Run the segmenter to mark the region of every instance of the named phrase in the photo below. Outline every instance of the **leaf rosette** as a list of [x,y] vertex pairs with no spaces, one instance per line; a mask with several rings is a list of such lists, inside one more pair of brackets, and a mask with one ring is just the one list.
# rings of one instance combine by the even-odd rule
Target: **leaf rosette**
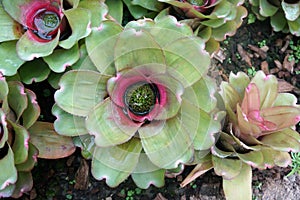
[[298,0],[250,0],[251,8],[251,9],[256,15],[259,20],[265,20],[266,18],[270,18],[270,21],[272,28],[273,26],[273,30],[277,32],[281,31],[285,33],[289,32],[294,35],[299,36],[300,36],[300,1]]
[[219,42],[224,40],[228,36],[233,36],[241,25],[243,20],[247,15],[247,11],[245,7],[243,7],[244,0],[224,1],[226,0],[162,0],[158,0],[171,5],[172,7],[168,9],[168,13],[170,13],[176,16],[183,21],[191,26],[195,31],[197,35],[206,41],[206,49],[211,53],[215,52],[220,46]]
[[[220,93],[224,101],[227,113],[228,126],[224,132],[221,132],[218,142],[211,149],[212,155],[210,155],[198,165],[184,182],[186,184],[197,177],[202,173],[212,168],[219,175],[223,177],[223,187],[225,194],[228,199],[236,198],[251,199],[252,195],[251,183],[252,179],[252,172],[251,167],[262,169],[271,168],[275,166],[286,167],[291,163],[291,158],[289,152],[300,152],[300,138],[299,133],[295,130],[295,126],[300,120],[300,108],[297,104],[297,99],[293,94],[287,93],[278,93],[278,82],[275,76],[271,75],[265,75],[262,71],[258,71],[251,81],[246,74],[242,72],[236,74],[230,73],[229,82],[222,82]],[[239,184],[239,192],[233,187]]]
[[78,41],[91,33],[91,27],[99,26],[100,22],[104,19],[108,11],[106,6],[102,1],[92,0],[91,1],[85,0],[81,1],[73,0],[16,0],[17,1],[2,0],[0,6],[0,15],[1,17],[0,24],[3,29],[0,35],[0,47],[1,57],[0,70],[4,76],[10,76],[14,75],[18,72],[22,81],[29,84],[33,81],[39,82],[45,80],[52,71],[58,73],[64,72],[68,66],[70,66],[78,60],[80,56],[78,45]]
[[0,113],[0,165],[2,171],[0,175],[0,197],[11,197],[18,198],[24,193],[30,191],[33,185],[31,171],[35,164],[36,163],[38,151],[36,147],[29,141],[30,137],[28,130],[38,118],[40,113],[40,109],[36,101],[36,96],[31,90],[25,89],[21,83],[16,81],[10,81],[6,82],[5,78],[0,73],[0,106],[1,104]]
[[56,103],[52,111],[57,118],[54,124],[55,128],[58,133],[74,137],[75,143],[82,147],[82,152],[85,157],[92,158],[92,174],[97,180],[105,179],[109,186],[114,187],[118,185],[130,176],[139,187],[146,188],[152,184],[158,187],[163,186],[165,173],[170,170],[179,169],[186,164],[194,164],[198,158],[207,154],[210,148],[215,142],[216,135],[219,131],[222,112],[217,111],[216,84],[206,75],[210,62],[209,54],[204,50],[204,41],[194,35],[189,26],[178,22],[174,17],[169,16],[155,21],[148,19],[130,22],[124,28],[113,21],[106,20],[98,27],[93,29],[91,35],[86,38],[86,47],[87,53],[86,60],[82,61],[78,70],[73,70],[66,73],[62,77],[59,84],[60,88],[55,94]]

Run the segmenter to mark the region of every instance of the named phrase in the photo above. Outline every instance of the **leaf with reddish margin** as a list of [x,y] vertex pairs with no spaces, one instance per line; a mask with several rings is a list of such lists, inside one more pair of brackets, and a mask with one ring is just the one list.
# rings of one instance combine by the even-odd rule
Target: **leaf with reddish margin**
[[56,159],[66,157],[74,153],[75,149],[76,149],[73,143],[72,138],[59,135],[55,132],[54,128],[52,123],[45,122],[41,122],[37,121],[33,126],[29,128],[30,136],[30,142],[35,146],[36,146],[39,151],[39,153],[38,157],[41,158],[52,159]]

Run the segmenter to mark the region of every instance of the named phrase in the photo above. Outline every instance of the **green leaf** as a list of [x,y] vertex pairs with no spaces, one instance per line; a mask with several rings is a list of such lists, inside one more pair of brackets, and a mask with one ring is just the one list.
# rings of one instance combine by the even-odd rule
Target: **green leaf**
[[16,166],[18,172],[22,171],[23,172],[30,172],[33,168],[37,161],[38,151],[36,147],[30,143],[29,144],[28,157],[26,161],[24,163],[18,164]]
[[102,23],[99,28],[95,29],[97,28],[92,29],[92,33],[86,38],[86,47],[90,58],[97,68],[102,74],[109,75],[114,75],[115,73],[114,58],[114,50],[117,39],[119,34],[123,29],[121,26],[113,21],[108,20]]
[[291,33],[297,36],[300,36],[300,17],[298,18],[294,21],[288,21],[288,25]]
[[[223,178],[223,188],[225,195],[226,199],[235,200],[241,200],[239,199],[248,200],[252,200],[252,171],[251,167],[245,164],[243,164],[241,169],[239,175],[232,179],[228,180]],[[236,188],[238,185],[238,189]]]
[[13,184],[11,184],[9,185],[3,189],[0,189],[0,197],[3,198],[4,196],[4,198],[8,197],[12,197],[10,196],[12,195],[15,188],[15,185]]
[[75,136],[87,134],[88,132],[85,126],[85,118],[72,115],[64,111],[58,106],[55,104],[52,109],[52,111],[53,115],[57,118],[54,123],[54,127],[58,134],[66,136]]
[[66,157],[74,153],[75,149],[76,149],[72,141],[72,138],[59,135],[55,132],[54,128],[52,123],[46,122],[37,122],[32,126],[30,127],[28,131],[30,132],[30,142],[38,149],[39,153],[38,157],[40,158],[51,159],[56,159]]
[[233,36],[236,32],[237,26],[235,22],[233,21],[229,21],[223,25],[220,26],[216,28],[212,29],[212,36],[215,40],[220,41],[224,41],[222,40],[226,39],[226,36]]
[[65,49],[69,49],[75,45],[79,40],[86,37],[91,33],[91,29],[90,25],[91,21],[91,14],[87,9],[81,8],[75,8],[64,11],[64,13],[68,21],[72,31],[72,34],[66,39],[59,42],[59,46],[60,46]]
[[192,158],[193,154],[193,144],[182,124],[182,123],[178,117],[173,118],[169,119],[163,123],[151,123],[146,126],[144,126],[139,129],[139,133],[143,147],[144,151],[148,156],[152,163],[159,167],[169,169],[177,168],[180,163],[187,163]]
[[105,3],[109,9],[109,15],[113,17],[119,24],[121,24],[123,19],[123,2],[119,0],[106,0]]
[[196,37],[185,37],[179,39],[164,47],[163,49],[165,53],[166,63],[168,67],[168,71],[171,75],[175,77],[186,87],[190,86],[196,82],[206,73],[208,68],[210,64],[210,58],[208,53],[204,49],[204,41]]
[[92,174],[96,179],[100,180],[105,178],[107,184],[111,187],[116,187],[128,177],[132,172],[137,165],[139,160],[139,156],[142,149],[141,143],[140,143],[139,139],[133,138],[128,142],[121,145],[103,148],[96,147],[94,152],[94,156],[92,162]]
[[182,106],[180,114],[180,119],[182,122],[182,124],[188,133],[190,137],[193,141],[194,148],[197,150],[206,150],[211,148],[214,144],[216,139],[215,136],[220,130],[221,126],[219,122],[213,119],[213,116],[211,116],[207,113],[191,104],[188,101],[184,100],[182,102]]
[[148,32],[142,31],[137,31],[134,29],[126,29],[120,34],[116,43],[114,51],[115,53],[115,66],[118,72],[127,68],[131,68],[143,66],[150,64],[155,64],[164,66],[165,62],[165,57],[163,52],[160,46]]
[[1,75],[0,76],[0,100],[2,101],[6,99],[9,91],[8,85],[6,81],[6,78]]
[[[79,55],[80,55],[79,59],[76,63],[71,66],[71,68],[75,70],[75,69],[82,70],[89,70],[98,72],[98,70],[90,58],[87,51],[85,43],[84,43],[80,45],[79,51]],[[48,79],[49,81],[49,78]],[[58,84],[57,85],[58,87]]]
[[165,169],[161,169],[156,166],[151,162],[146,154],[142,153],[143,154],[140,154],[138,163],[131,176],[133,180],[138,187],[143,189],[147,189],[152,184],[157,187],[161,187],[164,186]]
[[14,123],[10,121],[9,120],[9,124],[12,126],[15,133],[15,137],[14,142],[12,147],[14,154],[14,156],[15,164],[19,164],[23,163],[27,160],[28,156],[29,143],[28,145],[28,143],[30,136],[28,132],[25,128],[20,125]]
[[278,106],[295,106],[297,102],[297,97],[294,95],[290,93],[278,93],[276,100],[274,102],[273,107]]
[[37,99],[35,93],[30,90],[26,89],[25,90],[27,96],[28,102],[27,108],[24,111],[22,115],[22,124],[25,128],[29,129],[28,128],[33,125],[40,115],[40,108],[36,100]]
[[247,86],[248,86],[250,82],[250,78],[243,72],[238,72],[235,76],[235,74],[231,72],[229,78],[229,80],[230,86],[234,88],[240,98],[238,99],[243,99],[244,97],[245,90]]
[[90,134],[95,136],[95,142],[97,146],[104,147],[112,146],[124,143],[134,136],[134,135],[141,125],[141,123],[135,123],[124,114],[122,109],[118,107],[108,98],[100,103],[94,108],[91,111],[86,119],[86,127]]
[[0,4],[0,25],[1,29],[0,36],[0,42],[6,41],[15,40],[20,38],[22,34],[22,28],[20,24],[13,20],[3,8],[2,4]]
[[16,48],[16,41],[12,41],[8,42],[4,42],[0,44],[0,61],[1,59],[0,66],[0,71],[3,75],[7,76],[11,76],[16,74],[18,69],[25,61],[19,58]]
[[57,73],[60,73],[65,71],[67,67],[71,66],[75,63],[77,62],[80,57],[79,50],[79,48],[77,44],[75,44],[72,48],[67,50],[65,49],[60,49],[54,50],[54,52],[50,55],[43,58],[44,60],[49,66],[51,70]]
[[213,38],[211,37],[206,43],[206,45],[205,50],[211,55],[215,52],[217,52],[220,48],[220,43]]
[[126,5],[131,15],[136,19],[142,18],[143,17],[147,15],[148,11],[148,10],[142,7],[135,5],[132,4],[131,0],[123,0],[123,1]]
[[286,129],[269,134],[270,135],[265,135],[261,140],[262,143],[266,145],[271,147],[276,150],[289,152],[290,151],[299,152],[300,150],[300,137],[298,133],[296,131],[289,128]]
[[20,198],[23,194],[24,193],[28,192],[32,189],[33,185],[33,181],[32,177],[31,172],[18,172],[18,179],[16,183],[15,184],[15,188],[12,197],[16,198]]
[[25,92],[25,89],[22,83],[17,81],[9,81],[8,84],[9,89],[8,98],[9,105],[10,107],[14,112],[16,116],[16,121],[17,123],[20,119],[23,113],[27,107],[28,105],[28,101],[27,96]]
[[239,159],[221,158],[214,156],[212,156],[212,161],[214,168],[215,173],[218,175],[223,177],[223,181],[225,179],[233,179],[238,176],[241,172],[243,164],[244,163],[240,160]]
[[269,17],[274,15],[278,10],[279,8],[275,6],[268,2],[270,1],[266,0],[259,0],[260,8],[259,12],[260,14],[261,15],[265,17]]
[[31,84],[34,82],[40,82],[46,80],[49,75],[51,71],[46,63],[41,59],[34,59],[34,60],[24,63],[19,70],[19,75],[22,81],[23,82],[27,84]]
[[191,28],[186,24],[179,22],[178,22],[176,18],[170,15],[167,16],[162,18],[157,19],[156,17],[155,22],[155,26],[150,29],[149,31],[154,37],[157,42],[162,48],[167,45],[183,37],[188,37],[193,35],[193,32]]
[[212,111],[216,108],[217,100],[215,97],[216,87],[217,87],[215,81],[209,77],[205,76],[202,77],[202,78],[190,87],[185,88],[184,94],[183,94],[182,98],[199,108],[208,113]]
[[34,38],[38,36],[33,36],[34,32],[33,34],[30,30],[27,30],[18,41],[17,44],[17,52],[19,57],[23,60],[27,61],[34,60],[32,59],[50,55],[58,44],[59,40],[60,33],[58,32],[57,36],[52,40],[51,41],[39,42]]
[[275,76],[271,75],[268,75],[266,76],[263,71],[258,71],[255,75],[251,81],[251,83],[255,83],[259,91],[260,98],[261,104],[261,109],[271,107],[277,97],[278,91],[277,93],[278,86],[278,82]]
[[294,3],[288,3],[284,1],[281,2],[282,8],[285,14],[285,18],[290,21],[294,21],[299,17],[300,13],[300,2],[294,1],[295,2],[291,1]]
[[90,13],[91,11],[91,27],[98,27],[102,21],[106,19],[106,16],[108,12],[108,7],[107,5],[108,1],[106,0],[105,3],[103,1],[93,0],[84,0],[79,2],[79,7],[87,9]]
[[70,71],[64,74],[61,79],[59,84],[60,88],[55,94],[55,100],[57,105],[67,112],[77,116],[87,116],[90,111],[100,102],[107,96],[106,89],[106,83],[109,77],[101,75],[102,74],[92,71],[83,71],[73,70],[75,71]]
[[137,0],[133,0],[131,2],[133,5],[137,5],[147,9],[153,11],[159,12],[160,11],[164,8],[164,4],[160,2],[156,1],[147,1]]
[[[4,189],[11,184],[14,184],[17,180],[17,171],[15,167],[14,160],[14,154],[12,150],[8,144],[5,144],[7,145],[3,148],[7,148],[7,154],[1,159],[0,160],[1,169],[3,170],[1,174],[0,172],[0,197],[2,194],[2,190]],[[3,150],[2,148],[1,150]]]

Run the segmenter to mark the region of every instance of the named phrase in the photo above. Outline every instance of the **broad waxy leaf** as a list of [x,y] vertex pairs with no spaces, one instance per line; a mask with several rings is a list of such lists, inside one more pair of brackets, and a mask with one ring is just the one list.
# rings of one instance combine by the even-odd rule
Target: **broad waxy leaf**
[[0,25],[1,29],[0,36],[0,42],[15,40],[20,38],[22,34],[22,28],[20,24],[13,20],[3,8],[2,3],[0,6]]
[[[133,29],[126,29],[119,35],[115,46],[114,53],[115,61],[114,59],[116,70],[121,72],[123,69],[143,66],[144,65],[155,63],[164,64],[165,62],[165,57],[163,51],[153,37],[147,32],[141,30],[137,31]],[[152,55],[150,56],[144,56],[146,55]]]
[[0,44],[0,61],[1,59],[0,67],[0,71],[3,75],[10,76],[14,75],[16,74],[18,69],[25,61],[19,58],[16,48],[16,41],[12,41],[8,42],[4,42]]
[[70,26],[72,30],[72,34],[66,39],[59,42],[59,46],[60,46],[65,49],[69,49],[72,47],[81,39],[88,36],[90,34],[91,30],[90,24],[91,14],[89,11],[83,8],[75,8],[64,11],[65,15],[68,20]]
[[44,122],[36,122],[34,125],[29,128],[30,136],[30,142],[35,146],[36,146],[39,151],[39,153],[38,157],[41,158],[52,159],[56,159],[66,157],[70,155],[75,151],[75,147],[70,137],[65,137],[57,134],[55,131],[52,123]]
[[72,115],[68,113],[63,110],[57,105],[55,104],[52,108],[52,112],[57,118],[54,123],[54,127],[58,134],[66,136],[75,136],[87,134],[88,132],[85,126],[85,118],[77,116]]
[[[139,135],[145,152],[153,163],[159,167],[168,169],[177,168],[179,163],[185,163],[189,161],[193,155],[192,142],[188,135],[187,131],[183,129],[182,123],[178,117],[174,117],[174,118],[167,120],[160,130],[156,130],[155,132],[151,132],[149,128],[151,128],[151,124],[140,128],[139,131]],[[168,154],[165,153],[168,152]]]
[[93,0],[94,1],[86,0],[82,0],[84,1],[80,1],[78,7],[87,9],[88,10],[91,12],[91,26],[94,27],[98,27],[102,21],[106,19],[106,16],[108,12],[107,3],[107,1],[105,1],[105,4],[103,1]]
[[283,10],[285,14],[285,18],[290,21],[294,21],[299,17],[300,13],[300,4],[299,0],[297,3],[288,3],[284,1],[281,2],[281,3]]
[[33,125],[36,120],[37,120],[40,115],[40,108],[36,100],[37,99],[35,93],[30,90],[26,89],[25,90],[27,96],[28,102],[27,108],[24,111],[22,115],[22,124],[25,128],[29,129],[28,128]]
[[52,40],[47,42],[40,42],[35,39],[32,32],[30,31],[26,31],[18,41],[17,44],[17,51],[18,55],[22,60],[29,61],[34,60],[32,59],[50,55],[58,44],[60,34],[58,33],[56,37]]
[[[252,179],[252,171],[251,167],[245,164],[242,164],[242,167],[239,174],[235,178],[228,180],[223,178],[223,188],[225,195],[226,199],[235,200],[243,199],[244,200],[251,200],[252,198],[252,189],[251,185]],[[238,185],[238,191],[237,188],[236,188]]]
[[102,74],[113,75],[115,74],[115,67],[113,63],[114,59],[114,50],[118,35],[122,31],[122,27],[112,21],[106,21],[101,24],[99,28],[93,28],[91,33],[86,39],[86,46],[88,54],[90,58],[97,68]]
[[19,164],[23,163],[27,160],[28,156],[28,152],[29,146],[28,142],[30,137],[28,132],[25,128],[20,125],[10,122],[8,123],[12,126],[15,133],[15,138],[14,143],[12,147],[13,153],[14,151],[14,156],[15,164]]
[[[186,38],[181,38],[166,46],[164,48],[165,55],[166,59],[166,63],[168,67],[168,71],[171,75],[175,77],[186,87],[190,86],[199,80],[204,73],[206,73],[208,68],[210,64],[210,59],[208,53],[204,50],[203,43],[199,38],[189,37],[184,37]],[[182,44],[183,43],[186,45],[182,46]]]
[[66,73],[61,79],[59,84],[60,88],[55,94],[55,98],[57,105],[67,112],[77,116],[87,116],[90,111],[100,102],[103,101],[104,97],[107,95],[106,90],[106,83],[109,77],[105,76],[93,71],[70,71]]
[[17,123],[20,119],[23,113],[27,107],[28,105],[28,100],[26,92],[25,94],[25,89],[23,85],[20,82],[16,81],[11,81],[7,83],[9,88],[8,99],[9,105],[14,112],[16,116],[16,121]]
[[14,160],[14,154],[10,146],[8,145],[7,144],[8,151],[7,149],[7,154],[1,159],[0,160],[1,169],[3,170],[1,174],[0,175],[0,197],[2,194],[2,190],[4,189],[11,184],[14,184],[17,180],[17,171],[15,167]]
[[43,59],[48,65],[51,70],[57,73],[60,73],[65,71],[67,67],[69,67],[71,66],[78,61],[79,57],[80,57],[78,45],[77,44],[72,47],[72,48],[67,50],[65,49],[59,49],[55,50],[52,54],[43,58]]
[[33,168],[36,163],[38,154],[38,149],[33,145],[29,142],[28,146],[29,146],[28,154],[28,158],[27,159],[24,163],[18,164],[16,166],[18,172],[30,172]]
[[18,179],[15,185],[15,189],[13,195],[12,193],[12,197],[17,198],[18,198],[22,196],[24,192],[27,192],[31,190],[33,186],[33,181],[32,177],[31,172],[18,172]]
[[152,184],[156,186],[157,187],[162,187],[164,184],[165,169],[161,169],[156,166],[151,162],[146,154],[142,153],[141,153],[139,157],[139,159],[138,163],[131,176],[133,180],[137,186],[143,189],[147,189]]
[[111,100],[108,98],[99,104],[91,111],[86,119],[86,126],[90,134],[95,136],[95,142],[97,146],[104,147],[112,146],[124,143],[134,136],[134,135],[141,125],[141,123],[135,123],[128,118],[123,112],[122,109],[113,104]]
[[119,24],[121,24],[123,19],[123,2],[119,0],[106,0],[105,3],[109,9],[109,15],[113,17]]
[[106,183],[111,187],[115,187],[125,180],[135,168],[138,162],[140,153],[142,149],[141,143],[140,143],[139,139],[134,138],[127,142],[121,145],[111,147],[101,148],[96,147],[94,152],[94,156],[92,162],[92,173],[95,178],[99,180],[106,179]]
[[39,59],[35,59],[31,61],[27,61],[27,62],[23,64],[19,70],[19,74],[22,81],[23,82],[27,84],[31,84],[34,82],[40,82],[46,80],[49,75],[51,70],[50,70],[48,65],[40,58]]

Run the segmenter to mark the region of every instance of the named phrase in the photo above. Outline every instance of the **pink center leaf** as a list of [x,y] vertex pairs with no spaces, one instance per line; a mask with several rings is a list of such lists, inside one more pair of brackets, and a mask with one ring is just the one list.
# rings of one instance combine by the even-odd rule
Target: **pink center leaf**
[[34,1],[21,7],[22,12],[21,19],[23,25],[26,30],[30,32],[31,38],[39,42],[46,42],[50,41],[55,38],[59,30],[63,30],[66,24],[62,23],[64,15],[61,7],[59,1],[55,0],[50,1]]

